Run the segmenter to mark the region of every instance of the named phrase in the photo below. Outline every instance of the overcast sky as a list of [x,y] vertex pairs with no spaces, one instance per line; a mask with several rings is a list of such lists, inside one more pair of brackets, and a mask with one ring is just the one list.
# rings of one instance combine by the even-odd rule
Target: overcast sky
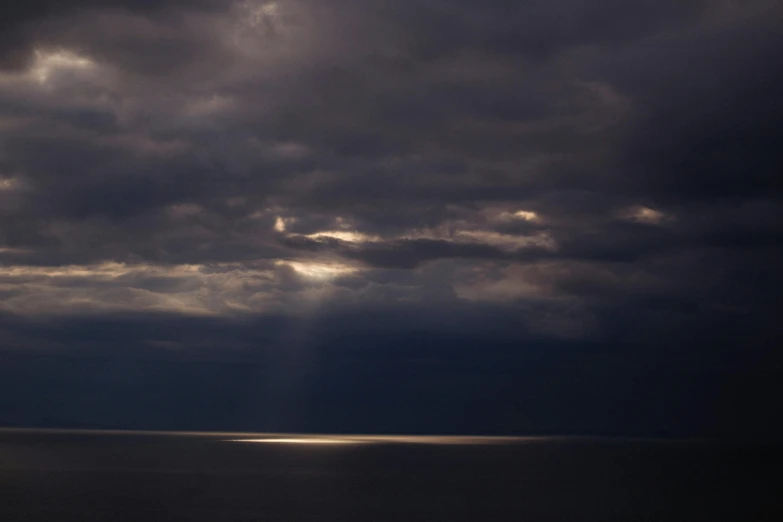
[[3,6],[0,28],[0,361],[0,425],[183,429],[468,433],[590,433],[632,435],[781,435],[783,428],[773,412],[783,407],[781,342],[783,209],[779,180],[783,167],[783,9],[777,0],[270,0],[31,0]]

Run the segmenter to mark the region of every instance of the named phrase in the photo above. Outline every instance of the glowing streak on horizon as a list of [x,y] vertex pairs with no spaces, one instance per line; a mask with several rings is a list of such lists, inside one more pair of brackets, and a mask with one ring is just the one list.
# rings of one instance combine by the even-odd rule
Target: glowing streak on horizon
[[365,442],[361,440],[335,439],[315,438],[273,438],[269,439],[231,439],[227,441],[232,442],[259,443],[286,444],[307,444],[311,445],[334,444],[359,444]]
[[395,444],[422,444],[445,445],[485,445],[509,443],[525,443],[546,440],[548,437],[509,437],[487,436],[441,436],[391,435],[348,435],[337,437],[319,437],[313,436],[291,437],[256,438],[224,439],[225,442],[284,444],[336,445],[345,444],[376,444],[380,443]]

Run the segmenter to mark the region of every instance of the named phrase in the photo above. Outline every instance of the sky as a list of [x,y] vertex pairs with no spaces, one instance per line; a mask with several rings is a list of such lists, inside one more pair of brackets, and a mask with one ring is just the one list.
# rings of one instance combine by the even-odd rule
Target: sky
[[277,0],[32,0],[5,5],[0,20],[0,426],[379,433],[554,434],[633,436],[783,436],[783,364],[780,313],[783,308],[783,194],[778,183],[782,170],[783,9],[777,0]]

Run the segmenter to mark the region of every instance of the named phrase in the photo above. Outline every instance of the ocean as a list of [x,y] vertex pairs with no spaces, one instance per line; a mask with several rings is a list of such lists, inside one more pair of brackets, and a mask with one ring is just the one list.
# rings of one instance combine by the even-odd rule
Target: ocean
[[630,440],[591,438],[371,437],[330,435],[312,436],[269,434],[199,434],[9,430],[0,432],[0,520],[9,522],[52,521],[342,521],[627,521],[783,521],[783,449],[777,445],[704,441]]

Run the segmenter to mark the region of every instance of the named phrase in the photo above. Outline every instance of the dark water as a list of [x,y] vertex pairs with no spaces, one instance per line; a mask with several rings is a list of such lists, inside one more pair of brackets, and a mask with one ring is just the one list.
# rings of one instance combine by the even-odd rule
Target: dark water
[[780,477],[783,453],[779,447],[719,443],[616,441],[577,439],[556,439],[464,444],[438,444],[389,440],[354,444],[304,444],[228,442],[221,436],[0,432],[0,521],[145,521],[168,520],[209,521],[483,521],[506,520],[539,521],[783,521],[783,483]]

